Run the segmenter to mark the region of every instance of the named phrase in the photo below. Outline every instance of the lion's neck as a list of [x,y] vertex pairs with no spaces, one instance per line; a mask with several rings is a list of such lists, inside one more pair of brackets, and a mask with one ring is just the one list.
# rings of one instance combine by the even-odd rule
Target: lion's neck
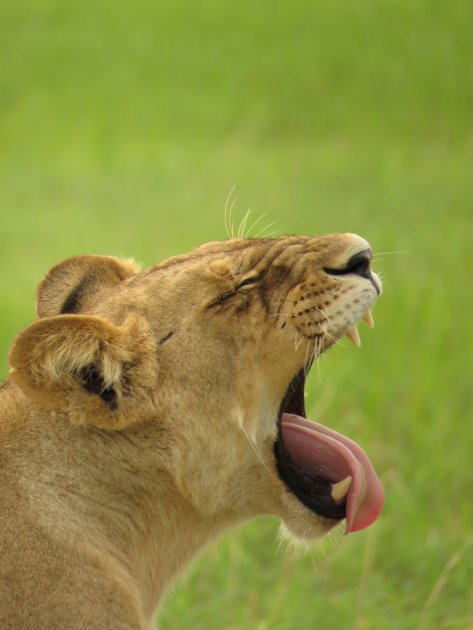
[[[45,416],[41,422],[41,433],[29,455],[30,465],[20,482],[30,498],[31,508],[49,531],[62,544],[79,545],[85,558],[91,554],[103,558],[105,563],[119,568],[122,578],[134,592],[145,617],[151,619],[160,601],[174,578],[210,540],[234,522],[231,515],[204,517],[179,492],[165,468],[160,466],[155,446],[148,447],[153,438],[148,434],[141,444],[139,434],[134,435],[101,431],[72,426],[66,418]],[[25,418],[24,428],[27,433],[29,420]]]

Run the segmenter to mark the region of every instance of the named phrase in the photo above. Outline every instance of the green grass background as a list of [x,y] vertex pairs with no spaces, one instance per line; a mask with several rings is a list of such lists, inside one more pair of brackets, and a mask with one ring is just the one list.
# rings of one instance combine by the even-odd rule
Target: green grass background
[[252,233],[274,221],[268,232],[308,234],[350,230],[366,236],[380,255],[374,267],[384,275],[385,293],[374,310],[376,330],[362,329],[362,351],[343,343],[321,360],[308,383],[310,416],[356,438],[371,455],[386,488],[386,508],[377,525],[299,558],[277,546],[277,520],[268,518],[246,525],[210,546],[167,598],[160,620],[162,630],[199,629],[441,630],[473,628],[473,416],[472,412],[473,130],[473,3],[469,0],[298,0],[227,1],[137,0],[129,4],[100,0],[3,0],[0,4],[0,373],[7,374],[7,350],[16,332],[33,318],[34,289],[48,267],[73,253],[97,253],[133,256],[147,265],[211,239],[225,238],[224,204],[233,186],[235,225],[251,205],[254,220],[267,213]]

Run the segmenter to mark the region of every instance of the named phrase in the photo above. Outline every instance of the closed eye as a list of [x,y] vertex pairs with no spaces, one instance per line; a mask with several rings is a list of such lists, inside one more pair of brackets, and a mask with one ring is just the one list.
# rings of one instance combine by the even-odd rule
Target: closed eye
[[261,271],[258,275],[248,277],[242,281],[237,285],[236,290],[240,289],[241,287],[246,286],[253,284],[255,284],[261,280],[264,276],[265,275],[265,271]]
[[258,283],[265,275],[266,271],[265,270],[256,275],[247,277],[235,286],[234,290],[223,293],[218,296],[207,305],[210,307],[212,307],[223,304],[225,302],[230,298],[236,295],[239,289],[245,286],[250,286]]

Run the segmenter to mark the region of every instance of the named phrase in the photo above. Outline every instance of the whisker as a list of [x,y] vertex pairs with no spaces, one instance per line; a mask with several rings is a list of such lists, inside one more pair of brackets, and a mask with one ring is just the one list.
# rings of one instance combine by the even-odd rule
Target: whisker
[[229,238],[234,238],[234,226],[232,220],[232,212],[237,198],[235,197],[232,202],[229,210],[229,214],[228,216],[230,231],[231,237]]
[[315,358],[317,344],[318,338],[315,339],[313,348],[310,355],[309,353],[308,355],[308,350],[310,349],[311,345],[311,341],[309,340],[307,345],[305,358],[304,363],[304,370],[305,378],[307,378],[310,370],[310,366],[311,366]]
[[228,213],[228,205],[231,197],[235,190],[236,186],[236,183],[231,189],[228,195],[225,203],[224,212],[224,221],[227,238],[231,238],[230,233],[230,224],[229,226],[227,211]]
[[272,231],[261,235],[261,238],[265,238],[267,239],[275,236],[278,235],[279,231],[278,230],[274,230]]
[[304,337],[301,337],[300,341],[299,342],[296,346],[296,348],[295,349],[297,353],[299,349],[299,348],[303,342],[304,341]]
[[322,377],[321,372],[322,361],[323,361],[325,357],[322,352],[322,349],[323,337],[319,338],[318,351],[317,359],[316,364],[316,371],[318,380],[321,380]]
[[251,232],[256,226],[268,213],[268,211],[266,211],[252,224],[248,230],[246,237],[250,237],[249,236]]
[[378,252],[374,253],[372,259],[376,258],[380,256],[387,255],[404,255],[410,253],[407,251],[393,251],[389,252]]
[[330,319],[324,310],[318,307],[316,307],[316,310],[320,312],[325,318],[329,323]]
[[269,470],[268,466],[265,463],[262,459],[260,455],[257,451],[254,444],[250,438],[245,428],[242,424],[239,424],[239,426],[251,447],[257,458],[263,467],[267,470]]
[[246,226],[247,221],[251,212],[251,208],[248,208],[248,209],[241,222],[239,228],[238,233],[238,237],[240,238],[244,238],[244,233]]
[[339,339],[337,339],[330,334],[323,325],[324,324],[320,324],[320,328],[325,336],[333,342],[334,344],[338,343]]
[[296,346],[296,352],[298,352],[300,347],[304,340],[304,335],[301,334],[301,337],[299,342]]
[[308,353],[310,346],[310,340],[305,340],[307,341],[305,353],[304,358],[304,373],[306,377],[308,372],[307,365]]
[[273,221],[267,225],[257,233],[254,237],[254,238],[258,238],[263,232],[273,225],[274,225],[275,221]]

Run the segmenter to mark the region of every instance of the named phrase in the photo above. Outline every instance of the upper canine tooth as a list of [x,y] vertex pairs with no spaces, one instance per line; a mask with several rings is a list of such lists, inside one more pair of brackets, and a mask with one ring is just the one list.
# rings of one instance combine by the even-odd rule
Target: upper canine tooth
[[346,335],[353,343],[357,348],[361,347],[361,341],[356,325],[349,330],[347,331]]
[[369,328],[374,328],[374,320],[372,314],[370,310],[368,310],[361,319],[367,324]]
[[332,498],[336,504],[341,504],[344,500],[348,493],[352,480],[352,476],[347,476],[346,478],[336,483],[332,484],[332,488],[331,493]]

